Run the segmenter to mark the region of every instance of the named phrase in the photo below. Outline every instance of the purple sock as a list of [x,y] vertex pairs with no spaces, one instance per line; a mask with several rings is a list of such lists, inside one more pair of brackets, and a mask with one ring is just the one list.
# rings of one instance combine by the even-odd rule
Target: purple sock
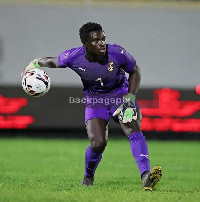
[[128,136],[129,142],[130,140],[130,145],[132,154],[135,159],[139,170],[141,175],[142,175],[142,173],[146,171],[150,171],[150,164],[148,152],[148,147],[145,138],[142,133],[143,132],[135,132]]
[[85,175],[88,176],[94,176],[96,169],[98,165],[101,160],[102,156],[102,153],[96,153],[92,151],[90,146],[88,146],[85,153]]

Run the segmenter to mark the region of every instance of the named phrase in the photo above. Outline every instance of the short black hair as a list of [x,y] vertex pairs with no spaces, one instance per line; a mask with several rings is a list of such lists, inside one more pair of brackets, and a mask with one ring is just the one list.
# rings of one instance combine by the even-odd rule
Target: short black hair
[[87,42],[88,38],[90,32],[102,30],[103,32],[102,27],[100,24],[92,22],[89,22],[85,24],[79,29],[79,35],[82,43],[83,43]]

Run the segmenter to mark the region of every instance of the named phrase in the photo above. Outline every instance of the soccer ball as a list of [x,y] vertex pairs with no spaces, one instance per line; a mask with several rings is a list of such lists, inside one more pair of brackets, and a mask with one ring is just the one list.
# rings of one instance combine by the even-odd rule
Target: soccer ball
[[39,97],[44,95],[49,91],[50,87],[50,78],[45,71],[44,71],[40,69],[33,69],[29,71],[23,76],[22,82],[22,86],[25,92],[29,95],[35,97]]

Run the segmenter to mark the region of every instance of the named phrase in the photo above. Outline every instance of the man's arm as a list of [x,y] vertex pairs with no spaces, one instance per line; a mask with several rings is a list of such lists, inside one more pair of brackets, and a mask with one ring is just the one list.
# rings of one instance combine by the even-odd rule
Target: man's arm
[[133,70],[132,74],[130,74],[128,79],[129,85],[128,93],[130,93],[136,95],[137,92],[140,86],[141,76],[141,71],[139,67],[136,65],[138,64],[136,64]]
[[136,94],[139,88],[141,79],[141,73],[140,69],[136,64],[133,71],[129,76],[128,81],[129,81],[129,85],[128,94],[127,93],[124,97],[124,101],[117,109],[114,113],[113,116],[119,115],[118,116],[119,121],[125,123],[130,122],[137,119],[137,113],[135,105]]
[[46,67],[53,68],[57,68],[59,67],[58,62],[58,57],[43,57],[45,58],[36,59],[30,62],[26,68],[22,71],[21,76],[23,76],[29,71],[36,68]]
[[56,57],[46,57],[38,59],[38,65],[41,67],[57,68],[59,67],[58,62],[58,58]]

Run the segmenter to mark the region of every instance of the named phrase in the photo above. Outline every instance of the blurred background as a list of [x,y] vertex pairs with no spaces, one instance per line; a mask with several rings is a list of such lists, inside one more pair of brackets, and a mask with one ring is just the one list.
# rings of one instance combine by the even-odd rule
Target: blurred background
[[[137,97],[142,109],[143,117],[142,128],[147,138],[162,139],[200,139],[200,133],[200,82],[200,1],[178,1],[166,0],[159,1],[109,0],[105,1],[95,0],[45,0],[17,0],[0,1],[0,129],[0,136],[56,137],[75,137],[86,138],[84,119],[84,103],[71,103],[69,98],[83,98],[81,79],[71,69],[44,69],[49,75],[51,79],[51,89],[44,97],[33,98],[25,94],[21,86],[21,72],[32,59],[50,56],[57,56],[66,49],[81,46],[78,31],[83,24],[90,21],[100,23],[105,31],[107,38],[107,43],[119,44],[134,56],[142,71],[141,87]],[[109,126],[110,135],[114,137],[123,136],[123,131],[112,120]]]

